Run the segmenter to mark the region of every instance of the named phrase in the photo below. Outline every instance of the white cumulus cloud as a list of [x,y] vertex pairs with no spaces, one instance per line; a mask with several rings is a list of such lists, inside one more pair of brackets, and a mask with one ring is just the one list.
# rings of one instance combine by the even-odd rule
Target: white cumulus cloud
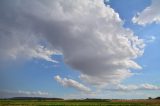
[[150,6],[145,8],[142,12],[138,13],[137,14],[137,15],[133,17],[132,21],[134,22],[132,23],[136,23],[140,25],[145,26],[147,24],[156,23],[160,23],[160,10],[159,12],[160,8],[160,1],[158,0],[152,0],[152,2]]
[[[11,54],[14,56],[19,57],[19,55],[23,54],[27,57],[42,58],[48,61],[55,62],[50,56],[54,53],[51,51],[59,51],[64,57],[64,62],[71,67],[81,73],[80,77],[82,80],[95,85],[105,85],[111,83],[120,83],[123,79],[127,78],[133,74],[130,69],[141,69],[142,67],[135,62],[135,59],[142,55],[144,51],[144,44],[143,40],[134,35],[133,31],[129,29],[123,28],[123,22],[120,18],[118,14],[108,5],[104,4],[104,0],[51,0],[36,0],[32,1],[24,0],[14,0],[14,2],[11,0],[1,0],[0,3],[0,37],[4,39],[0,39],[0,54],[4,54],[6,55]],[[39,47],[41,41],[44,41],[51,45],[51,47],[46,46],[46,49],[40,46]]]

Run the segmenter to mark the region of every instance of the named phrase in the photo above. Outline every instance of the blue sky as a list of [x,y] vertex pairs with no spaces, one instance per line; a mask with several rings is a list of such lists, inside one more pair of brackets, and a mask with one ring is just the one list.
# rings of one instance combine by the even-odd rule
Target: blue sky
[[160,42],[159,31],[160,25],[160,13],[158,10],[160,2],[153,0],[111,0],[104,2],[99,0],[91,1],[83,0],[85,1],[78,0],[74,2],[70,0],[67,3],[65,0],[45,1],[35,1],[33,2],[25,0],[19,1],[18,0],[13,3],[9,0],[2,0],[0,4],[0,62],[0,97],[29,96],[59,97],[68,99],[69,98],[84,98],[88,97],[95,98],[140,98],[157,97],[160,93],[160,70],[159,72],[160,66],[160,52],[159,48]]

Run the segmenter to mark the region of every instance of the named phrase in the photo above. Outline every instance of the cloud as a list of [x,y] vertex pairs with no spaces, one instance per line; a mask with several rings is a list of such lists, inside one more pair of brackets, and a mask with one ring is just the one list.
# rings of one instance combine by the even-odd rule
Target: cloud
[[21,90],[17,91],[3,90],[4,91],[0,91],[0,98],[4,98],[17,97],[48,97],[49,95],[49,93],[48,92],[38,91],[27,91]]
[[134,23],[144,26],[147,24],[156,23],[160,23],[160,11],[159,13],[160,7],[160,1],[158,0],[152,0],[152,1],[151,5],[143,10],[142,12],[138,13],[137,14],[137,15],[132,18],[133,23]]
[[[3,34],[3,29],[0,36],[1,40],[0,45],[0,54],[1,58],[3,61],[12,60],[27,59],[27,60],[35,58],[43,59],[47,61],[54,62],[52,63],[57,63],[57,61],[56,61],[50,57],[54,54],[56,54],[56,51],[50,49],[38,43],[38,39],[33,36],[27,35],[29,36],[25,35],[23,37],[22,33],[17,33]],[[23,33],[25,33],[24,31]]]
[[154,36],[147,36],[145,40],[146,43],[153,43],[156,39],[156,37]]
[[[26,58],[32,57],[37,58],[42,58],[48,61],[55,61],[49,56],[53,55],[53,52],[47,52],[50,51],[60,51],[64,58],[64,62],[71,67],[81,73],[80,77],[82,80],[95,85],[104,85],[112,83],[120,83],[124,79],[129,77],[133,74],[130,69],[141,69],[141,66],[137,64],[134,60],[143,54],[144,50],[144,44],[143,40],[138,38],[131,30],[123,27],[123,22],[120,18],[118,14],[108,5],[104,4],[104,0],[68,0],[67,2],[64,0],[52,0],[54,1],[46,0],[44,1],[40,0],[36,0],[31,2],[26,0],[15,0],[14,2],[10,0],[2,0],[0,4],[0,14],[1,18],[0,25],[1,38],[4,37],[3,39],[0,39],[1,45],[1,53],[6,55],[11,54],[16,54],[16,57],[19,57],[19,55],[24,54]],[[38,45],[43,45],[43,43],[38,43],[46,41],[51,47],[46,46],[42,47]],[[17,52],[13,53],[9,51],[15,48]]]
[[110,0],[104,0],[104,3],[110,2]]
[[[117,99],[147,99],[149,97],[154,97],[154,98],[158,96],[159,96],[157,92],[160,92],[160,86],[150,84],[146,83],[142,84],[138,84],[132,85],[134,84],[130,85],[131,84],[127,85],[123,84],[113,85],[106,86],[106,87],[100,90],[93,91],[90,93],[76,93],[63,96],[68,99],[79,98],[100,98]],[[150,91],[151,92],[150,94],[146,94],[146,91]]]
[[149,91],[154,90],[152,91],[156,90],[160,91],[160,87],[158,86],[146,83],[145,84],[135,85],[124,85],[120,84],[113,87],[108,88],[105,90],[116,91],[121,91],[125,92],[132,91],[145,90],[151,90]]
[[54,77],[55,80],[64,86],[68,87],[72,87],[80,91],[82,91],[86,93],[89,93],[91,91],[90,88],[89,88],[82,84],[74,80],[65,78],[62,79],[59,75],[58,75]]

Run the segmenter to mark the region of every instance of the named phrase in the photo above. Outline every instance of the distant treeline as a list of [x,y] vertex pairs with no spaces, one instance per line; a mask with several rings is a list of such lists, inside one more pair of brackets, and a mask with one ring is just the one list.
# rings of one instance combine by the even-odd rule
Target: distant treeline
[[156,97],[155,99],[159,99],[160,101],[160,97]]
[[14,100],[63,100],[65,99],[59,98],[52,98],[38,97],[12,97],[14,98],[9,98],[7,99]]
[[104,102],[102,101],[106,102],[108,101],[108,102],[112,100],[108,99],[97,99],[93,98],[79,99],[73,99],[65,100],[61,98],[52,98],[38,97],[15,97],[11,98],[7,98],[10,100],[56,100],[67,101],[65,102],[70,101],[68,102],[75,101],[73,102],[80,101],[87,102],[91,102],[94,101],[92,102],[98,101],[96,102],[101,101]]
[[74,102],[78,101],[77,102],[83,101],[81,102],[97,102],[95,101],[100,102],[110,102],[112,100],[108,99],[101,99],[91,98],[87,98],[85,99],[77,99],[65,100],[71,102],[73,101]]
[[[65,100],[62,98],[53,98],[39,97],[15,97],[11,98],[5,98],[5,100],[57,100],[64,101],[68,102],[66,101],[73,102],[71,101],[77,102],[75,101],[80,102],[78,101],[87,102],[93,102],[91,101],[96,102],[94,101],[100,102],[104,102],[102,101],[107,102],[109,102],[113,100],[122,100],[120,99],[103,99],[93,98],[79,99],[71,99]],[[160,97],[153,98],[149,97],[149,99],[156,100],[160,100]]]

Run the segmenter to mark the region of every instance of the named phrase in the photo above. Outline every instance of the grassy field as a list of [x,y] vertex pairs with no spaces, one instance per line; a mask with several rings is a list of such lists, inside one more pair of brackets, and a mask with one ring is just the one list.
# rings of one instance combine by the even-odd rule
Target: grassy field
[[101,101],[96,101],[98,102],[92,101],[68,101],[64,100],[60,101],[46,100],[0,100],[0,106],[160,106],[160,100],[113,100],[109,102]]

